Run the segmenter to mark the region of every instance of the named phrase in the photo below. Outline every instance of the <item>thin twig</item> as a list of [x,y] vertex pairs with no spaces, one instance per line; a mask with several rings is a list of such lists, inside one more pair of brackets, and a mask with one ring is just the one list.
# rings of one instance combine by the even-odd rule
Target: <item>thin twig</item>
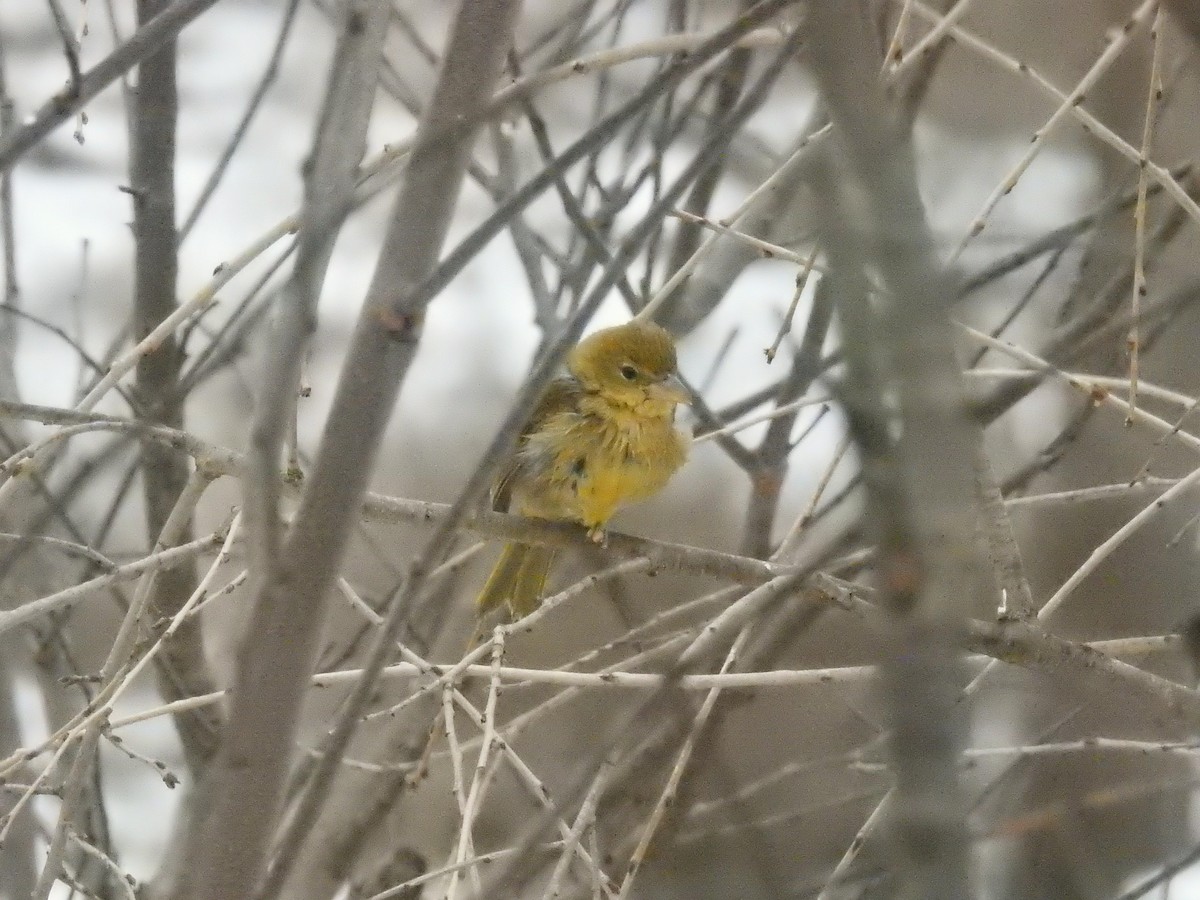
[[78,95],[81,89],[81,72],[79,60],[79,44],[59,0],[47,0],[56,29],[63,47],[63,52],[67,62],[69,75],[68,87],[69,91],[68,96]]
[[277,77],[280,63],[289,38],[300,0],[288,0],[284,10],[278,35],[263,73],[254,90],[238,123],[198,195],[191,209],[178,229],[178,243],[183,243],[200,217],[224,176],[234,155],[244,139],[268,91]]
[[[352,374],[341,382],[317,466],[289,539],[289,548],[307,566],[344,546],[345,534],[338,533],[356,512],[346,501],[346,495],[361,496],[369,470],[370,453],[380,438],[398,383],[411,361],[426,305],[447,274],[464,264],[475,244],[503,221],[498,211],[469,237],[422,283],[412,277],[412,265],[433,265],[432,258],[407,255],[392,244],[410,228],[417,230],[417,248],[434,252],[427,221],[408,222],[386,243],[375,283],[382,295],[373,308],[371,299],[356,343],[365,360],[353,349],[346,369]],[[726,124],[683,170],[622,243],[592,289],[533,368],[508,417],[454,503],[410,568],[407,581],[394,599],[370,652],[363,676],[326,739],[321,758],[291,824],[286,840],[302,840],[327,796],[338,761],[373,690],[373,684],[413,606],[419,603],[428,587],[429,574],[517,438],[517,434],[547,382],[596,309],[622,276],[632,258],[691,181],[721,153],[729,139],[762,103],[770,86],[797,48],[800,34],[794,31],[742,100],[725,118]],[[320,603],[325,568],[314,571],[303,595],[293,588],[274,598],[289,628],[313,629],[313,622],[297,615],[297,601]],[[765,0],[718,34],[686,62],[710,53],[785,5],[788,0]],[[277,715],[278,696],[273,696],[269,710],[254,710],[243,753],[262,756],[262,715]],[[428,203],[431,190],[443,204],[448,187],[427,174],[413,191]],[[393,377],[385,390],[355,377],[358,371],[390,372]],[[429,147],[430,164],[445,165],[446,141],[442,137]],[[294,669],[288,673],[295,693],[303,688],[301,676]],[[647,101],[671,78],[665,77],[656,88],[641,92]],[[239,794],[228,801],[244,812],[244,798]],[[410,293],[397,293],[398,285],[415,285]],[[459,146],[464,167],[468,142]],[[265,764],[277,768],[278,759],[272,754]],[[679,81],[690,68],[683,67],[673,77]],[[403,212],[406,197],[403,193],[396,211]],[[581,150],[579,141],[563,155]],[[349,463],[366,455],[368,464]],[[522,194],[515,211],[530,198]]]
[[[286,769],[286,751],[297,728],[299,705],[315,654],[327,587],[333,582],[394,399],[415,352],[429,297],[413,301],[411,290],[435,267],[474,140],[475,124],[501,68],[520,4],[514,2],[463,5],[452,30],[442,71],[418,133],[362,314],[312,475],[274,573],[258,588],[252,630],[261,637],[256,648],[240,660],[226,738],[216,763],[208,818],[186,856],[185,880],[196,885],[196,900],[256,896],[279,807]],[[319,774],[324,757],[312,782],[322,786],[303,797],[283,842],[303,842],[328,785]],[[272,896],[283,887],[294,854],[283,854],[261,896]],[[445,123],[472,123],[439,135]],[[393,642],[385,627],[379,632],[389,650]]]
[[[1147,291],[1145,265],[1145,232],[1146,228],[1148,175],[1144,166],[1139,168],[1137,188],[1137,200],[1134,213],[1134,257],[1131,302],[1132,325],[1127,343],[1129,351],[1129,383],[1131,414],[1126,417],[1126,426],[1133,424],[1132,410],[1136,409],[1140,368],[1141,339],[1140,330],[1141,302]],[[1163,11],[1159,9],[1150,28],[1152,50],[1140,154],[1142,160],[1149,160],[1157,110],[1162,96],[1160,55],[1161,51],[1160,32],[1163,21]]]
[[316,307],[337,236],[350,209],[357,165],[363,154],[391,5],[382,0],[359,0],[346,7],[305,174],[305,199],[300,215],[293,272],[283,290],[265,364],[266,375],[259,388],[243,483],[251,543],[251,568],[260,584],[279,577],[278,562],[282,530],[279,519],[280,455],[288,424],[292,420],[300,389],[300,375],[309,340],[316,327]]
[[[972,219],[967,232],[956,244],[949,255],[948,264],[953,264],[960,256],[970,241],[984,230],[987,219],[1003,197],[1010,193],[1015,185],[1042,149],[1048,136],[1079,104],[1099,79],[1113,64],[1139,30],[1146,25],[1158,6],[1158,0],[1145,0],[1130,16],[1125,27],[1115,31],[1107,46],[1085,74],[1066,96],[1050,118],[1039,128],[1019,161],[987,198],[981,208]],[[944,22],[945,16],[938,19]]]
[[[683,776],[695,750],[697,741],[704,731],[721,692],[720,688],[714,687],[705,697],[680,747],[666,783],[650,813],[647,817],[636,846],[630,859],[616,900],[624,900],[628,897],[636,877],[645,860],[655,834],[669,807],[673,805]],[[725,657],[719,674],[726,674],[736,662],[751,632],[748,626],[738,635]]]
[[170,40],[198,17],[216,4],[219,0],[177,0],[145,26],[141,28],[122,45],[81,77],[77,89],[51,97],[22,127],[0,140],[0,171],[8,171],[21,156],[81,109],[100,92]]
[[1002,618],[1012,617],[1025,621],[1036,615],[1035,604],[1011,521],[990,460],[980,445],[976,458],[976,480],[980,501],[981,525],[991,557],[1001,598],[999,614]]
[[796,275],[793,297],[786,311],[775,339],[772,343],[764,352],[768,362],[773,362],[780,346],[791,330],[795,313],[808,283],[819,253],[819,247],[814,247],[800,272]]
[[[1142,160],[1137,149],[1119,136],[1112,129],[1086,110],[1082,104],[1069,98],[1078,95],[1078,85],[1070,95],[1058,89],[1035,69],[1003,53],[960,26],[954,26],[949,31],[961,45],[976,52],[1022,78],[1029,79],[1038,88],[1061,104],[1057,111],[1065,109],[1092,134],[1137,166],[1145,168],[1151,177],[1180,207],[1191,221],[1200,222],[1200,207],[1170,171],[1151,160]],[[913,0],[913,10],[929,21],[940,21],[941,14],[931,9],[919,0]],[[1143,23],[1149,12],[1146,6],[1152,6],[1156,0],[1150,0],[1133,14]],[[968,233],[963,243],[969,242],[974,234]],[[1125,33],[1138,30],[1131,27],[1124,29]]]

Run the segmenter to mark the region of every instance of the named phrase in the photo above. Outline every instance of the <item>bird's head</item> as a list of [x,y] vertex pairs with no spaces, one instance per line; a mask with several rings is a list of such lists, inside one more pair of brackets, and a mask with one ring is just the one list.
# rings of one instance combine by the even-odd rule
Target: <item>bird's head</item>
[[568,356],[568,368],[586,390],[600,394],[613,403],[639,410],[651,415],[669,415],[677,404],[689,402],[690,396],[677,376],[676,350],[672,336],[667,330],[649,321],[633,320],[626,324],[598,331],[581,341]]

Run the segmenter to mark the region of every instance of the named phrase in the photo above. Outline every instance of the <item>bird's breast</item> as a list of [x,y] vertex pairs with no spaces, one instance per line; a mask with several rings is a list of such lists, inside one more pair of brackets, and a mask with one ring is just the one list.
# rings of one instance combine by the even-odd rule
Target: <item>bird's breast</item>
[[670,420],[664,418],[648,419],[633,412],[617,411],[610,415],[593,420],[589,425],[592,431],[587,442],[591,447],[577,480],[577,486],[582,520],[590,526],[604,523],[622,505],[647,498],[662,489],[676,469],[683,463],[685,455],[681,439]]
[[662,489],[686,456],[685,442],[668,417],[649,419],[633,410],[608,409],[599,414],[574,411],[555,418],[527,440],[524,450],[532,477],[526,486],[524,508],[526,514],[575,519],[589,527],[602,526],[622,505],[647,498]]

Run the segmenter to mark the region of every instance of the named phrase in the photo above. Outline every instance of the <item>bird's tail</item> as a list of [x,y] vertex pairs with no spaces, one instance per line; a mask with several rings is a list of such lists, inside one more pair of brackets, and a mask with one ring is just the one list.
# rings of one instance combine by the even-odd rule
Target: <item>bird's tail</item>
[[489,576],[477,601],[477,614],[483,616],[507,602],[514,618],[521,618],[538,608],[548,576],[549,570],[555,555],[555,549],[547,546],[512,543],[505,546],[500,557]]

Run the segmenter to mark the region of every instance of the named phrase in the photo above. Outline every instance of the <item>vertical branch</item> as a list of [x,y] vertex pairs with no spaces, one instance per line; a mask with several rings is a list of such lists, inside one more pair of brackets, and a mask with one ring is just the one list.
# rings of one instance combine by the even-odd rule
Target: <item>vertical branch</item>
[[[1141,302],[1147,291],[1145,262],[1148,174],[1144,163],[1139,169],[1134,217],[1134,255],[1131,300],[1132,323],[1127,341],[1129,355],[1130,407],[1125,423],[1128,427],[1132,424],[1137,403],[1140,368],[1141,336],[1140,332]],[[1161,9],[1156,15],[1150,31],[1152,51],[1140,155],[1143,162],[1149,159],[1157,109],[1162,96],[1160,55],[1161,49],[1160,32],[1163,18]]]
[[[961,376],[948,315],[952,288],[936,257],[934,243],[916,187],[912,151],[900,118],[878,86],[879,61],[864,18],[847,15],[841,3],[824,0],[810,3],[811,51],[816,77],[842,145],[849,186],[827,179],[822,191],[830,266],[843,288],[838,296],[852,398],[847,409],[852,433],[860,443],[871,501],[866,514],[878,542],[881,574],[887,605],[894,616],[880,674],[889,733],[889,754],[895,782],[887,828],[900,885],[897,896],[937,900],[971,896],[966,808],[958,780],[958,756],[966,734],[965,713],[954,704],[961,676],[955,641],[972,601],[989,596],[977,550],[973,461],[978,439],[965,414]],[[885,287],[876,312],[865,290],[865,271],[875,271]],[[882,388],[896,391],[899,422],[882,403]]]
[[[27,816],[14,823],[7,839],[0,843],[0,881],[16,897],[31,896],[36,880],[34,865],[35,841],[35,823]],[[16,651],[17,636],[0,637],[0,748],[5,752],[20,745],[21,733],[16,697],[19,655]],[[3,246],[4,286],[4,304],[9,309],[18,308],[20,296],[16,265],[16,245],[14,201],[11,169],[0,173],[0,240]],[[7,398],[18,399],[15,360],[17,345],[17,316],[8,315],[0,323],[0,392]],[[0,139],[11,133],[14,125],[14,104],[7,91],[7,62],[4,42],[0,40]],[[11,440],[12,431],[18,424],[5,422],[0,431],[7,445],[26,443],[23,435]],[[0,820],[13,814],[16,798],[0,797]]]
[[[751,474],[751,497],[748,505],[741,549],[743,554],[764,559],[770,551],[772,531],[784,482],[788,471],[788,458],[792,449],[791,434],[799,409],[773,418],[755,455],[755,467]],[[780,385],[775,398],[777,408],[792,403],[805,394],[821,370],[821,354],[833,317],[832,299],[828,291],[818,286],[813,301],[805,334],[793,360],[791,371]]]
[[209,900],[251,896],[264,871],[297,726],[299,708],[313,664],[323,618],[325,596],[336,575],[390,412],[418,345],[428,298],[413,302],[414,290],[436,265],[474,143],[479,112],[486,106],[510,43],[519,7],[517,0],[464,0],[457,13],[435,90],[419,126],[404,181],[393,210],[379,260],[337,390],[312,477],[273,574],[256,592],[249,640],[240,655],[226,736],[213,775],[210,813],[187,857],[185,882],[195,885],[194,897]]
[[220,184],[234,155],[244,139],[269,89],[277,78],[281,60],[291,34],[300,0],[287,0],[278,36],[264,71],[238,123],[181,227],[178,234],[180,245],[184,242]]
[[[47,900],[55,882],[60,876],[70,833],[81,811],[97,760],[98,745],[111,711],[111,691],[134,650],[155,594],[155,583],[167,570],[158,567],[143,574],[131,603],[112,643],[97,678],[107,696],[103,709],[93,711],[87,724],[77,732],[79,745],[65,778],[58,819],[48,847],[44,866],[31,896],[36,900]],[[157,551],[178,545],[182,534],[189,529],[196,505],[209,484],[208,476],[198,473],[189,477],[167,517],[155,546]],[[64,747],[75,739],[68,737]]]
[[280,540],[279,503],[281,452],[288,424],[294,413],[303,361],[316,325],[316,307],[339,229],[350,210],[357,168],[363,154],[388,21],[388,4],[379,0],[355,0],[347,6],[310,157],[305,164],[305,200],[300,219],[294,270],[282,293],[280,309],[266,361],[265,376],[257,401],[243,485],[252,537],[251,548],[252,570],[259,579],[270,579],[277,560]]
[[42,140],[58,126],[74,115],[101,91],[158,49],[164,42],[173,40],[176,34],[220,0],[177,0],[158,4],[163,11],[148,24],[141,28],[122,45],[85,74],[73,90],[53,96],[31,117],[0,140],[0,172],[9,170],[22,155]]
[[79,61],[79,47],[65,14],[58,0],[49,0],[48,4],[50,9],[51,15],[63,46],[63,52],[69,69],[69,91],[73,94],[78,94],[81,77],[81,73]]
[[[135,269],[134,328],[138,342],[175,311],[177,270],[174,173],[177,109],[175,40],[171,38],[140,64],[136,89],[132,92],[130,190],[134,206]],[[135,372],[141,419],[150,423],[182,428],[184,396],[178,388],[184,353],[173,335],[168,335],[156,350],[141,357]],[[159,535],[189,477],[189,460],[185,452],[146,439],[141,446],[141,463],[147,525],[151,540]],[[165,675],[160,672],[159,687],[170,702],[214,690],[206,669],[199,622],[194,620],[184,625],[164,650]],[[216,749],[216,720],[211,710],[179,713],[175,719],[189,767],[195,772],[201,772]],[[155,583],[151,604],[160,616],[174,615],[196,587],[194,564],[183,563],[164,572]],[[166,0],[137,0],[138,26],[144,26],[171,4]],[[190,523],[179,534],[180,542],[191,540]]]
[[[35,839],[35,824],[31,816],[25,816],[19,821],[13,822],[9,834],[0,847],[0,882],[16,897],[26,897],[32,894],[36,878],[34,867]],[[14,637],[1,638],[4,653],[0,665],[0,752],[6,753],[21,745],[21,733],[16,704],[15,690],[18,667],[10,646]],[[0,797],[0,821],[6,821],[17,812],[15,807],[19,795],[7,794]]]
[[[755,249],[739,241],[718,241],[720,235],[714,232],[702,241],[691,256],[676,268],[647,305],[654,308],[664,306],[654,317],[676,334],[685,334],[695,329],[727,295],[730,287],[745,268],[762,257]],[[721,221],[742,231],[768,240],[793,242],[797,232],[806,230],[810,216],[806,193],[814,142],[826,138],[829,132],[824,109],[817,108],[800,130],[801,135],[785,162],[748,196],[740,206]]]
[[[736,103],[744,86],[752,57],[752,51],[747,48],[734,48],[730,53],[717,74],[717,83],[713,105],[708,122],[710,130]],[[699,246],[703,227],[697,223],[681,222],[677,227],[675,238],[667,262],[667,274],[672,274],[685,264]],[[682,208],[696,216],[707,216],[709,207],[724,170],[724,166],[715,166],[700,177],[693,186]],[[739,12],[745,12],[752,4],[751,0],[741,0]]]
[[1025,621],[1037,616],[1037,611],[1031,588],[1025,575],[1023,562],[1011,519],[1005,506],[1003,496],[990,460],[981,445],[976,456],[976,474],[982,517],[982,527],[988,546],[996,579],[1001,591],[1000,615]]
[[[480,463],[420,554],[409,566],[407,578],[394,597],[364,661],[362,674],[318,750],[319,757],[278,846],[282,848],[266,885],[272,889],[281,882],[283,865],[297,856],[283,852],[303,842],[325,800],[345,749],[370,698],[374,695],[376,681],[414,605],[428,601],[431,574],[461,522],[491,480],[492,474],[514,444],[519,430],[547,382],[598,307],[627,272],[638,251],[698,174],[711,166],[752,113],[759,108],[772,84],[798,47],[800,31],[794,30],[762,75],[724,119],[726,126],[717,130],[624,239],[599,278],[539,358]],[[422,309],[448,268],[454,269],[458,257],[492,226],[485,221],[421,284],[396,299],[407,304],[400,309]],[[700,54],[736,39],[738,29],[751,26],[754,15],[769,15],[789,0],[762,0],[752,12],[713,37],[688,60],[693,63]],[[326,430],[327,445],[322,449],[338,461],[354,455],[357,445],[343,443],[336,453],[332,448],[355,431],[332,423],[342,410],[337,404]],[[494,213],[489,222],[502,215],[508,221],[522,209],[510,199],[511,209]],[[351,405],[344,413],[352,419],[359,419],[363,411]],[[346,468],[343,462],[337,477],[344,481]],[[531,195],[526,187],[515,197]],[[440,625],[429,627],[432,633],[440,632]]]

